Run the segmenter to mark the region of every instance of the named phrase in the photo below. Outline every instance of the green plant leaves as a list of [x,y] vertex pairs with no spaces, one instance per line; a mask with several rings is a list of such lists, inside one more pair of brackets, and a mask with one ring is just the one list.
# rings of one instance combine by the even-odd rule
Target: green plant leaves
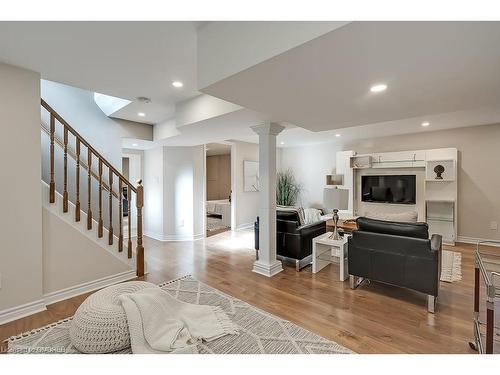
[[292,171],[289,169],[285,171],[277,173],[276,194],[276,200],[278,205],[291,206],[295,205],[297,201],[302,190],[301,185],[297,183],[294,176]]

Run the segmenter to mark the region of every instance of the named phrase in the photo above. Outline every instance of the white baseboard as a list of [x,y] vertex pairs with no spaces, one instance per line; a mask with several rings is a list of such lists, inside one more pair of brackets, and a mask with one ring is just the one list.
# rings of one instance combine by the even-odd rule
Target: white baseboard
[[249,222],[251,223],[246,223],[240,224],[236,226],[236,230],[240,230],[249,229],[253,228],[254,224],[253,222]]
[[48,305],[83,294],[89,292],[122,282],[130,280],[136,277],[136,273],[135,269],[130,271],[126,271],[115,275],[109,276],[99,279],[74,286],[57,291],[48,293],[43,296],[45,305]]
[[187,241],[194,241],[199,240],[205,238],[205,233],[193,235],[165,235],[152,232],[144,232],[144,236],[146,236],[154,239],[160,241],[165,242],[170,241],[168,242]]
[[500,247],[500,245],[499,240],[490,239],[478,238],[471,237],[465,236],[459,236],[461,235],[457,236],[457,241],[455,242],[459,242],[473,244],[477,244],[477,242],[482,241],[493,241],[498,243],[492,243],[487,245],[489,246],[493,246]]
[[89,292],[132,279],[136,277],[136,270],[130,270],[114,275],[91,281],[57,291],[45,294],[42,299],[18,306],[0,311],[0,325],[46,310],[46,306],[54,303],[80,295]]
[[42,311],[46,310],[46,305],[43,299],[35,301],[29,303],[18,306],[0,311],[0,325],[34,314]]

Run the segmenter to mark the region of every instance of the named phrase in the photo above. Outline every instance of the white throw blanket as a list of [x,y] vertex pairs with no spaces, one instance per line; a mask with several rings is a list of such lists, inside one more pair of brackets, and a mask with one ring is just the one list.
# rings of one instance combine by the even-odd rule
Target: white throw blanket
[[195,305],[176,300],[160,288],[148,288],[129,294],[124,294],[119,297],[126,314],[130,333],[131,346],[133,354],[142,353],[197,353],[197,343],[202,340],[211,341],[228,334],[238,334],[238,329],[221,308],[216,306]]

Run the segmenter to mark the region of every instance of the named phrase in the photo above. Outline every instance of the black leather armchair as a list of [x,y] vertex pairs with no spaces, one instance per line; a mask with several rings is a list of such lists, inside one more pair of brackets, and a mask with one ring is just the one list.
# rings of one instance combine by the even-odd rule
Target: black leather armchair
[[[277,257],[286,263],[294,263],[297,271],[311,263],[312,255],[312,239],[326,232],[326,221],[319,221],[314,223],[301,226],[297,212],[289,211],[281,211],[277,210]],[[259,250],[259,217],[254,224],[255,234],[255,249]]]
[[411,289],[424,293],[428,295],[428,311],[433,313],[437,296],[441,270],[441,256],[442,240],[441,236],[435,234],[429,239],[427,223],[406,223],[383,221],[361,217],[357,219],[358,230],[354,231],[348,241],[348,263],[351,287],[356,288],[356,277],[360,277]]

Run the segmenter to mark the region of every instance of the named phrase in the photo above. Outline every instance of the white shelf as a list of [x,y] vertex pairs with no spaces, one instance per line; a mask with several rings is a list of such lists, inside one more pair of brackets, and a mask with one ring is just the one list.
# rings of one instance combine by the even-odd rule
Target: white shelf
[[371,168],[372,166],[372,158],[369,154],[365,156],[354,156],[350,157],[350,167],[354,169],[358,169]]
[[[426,179],[425,177],[426,182],[450,182],[455,181],[455,160],[451,159],[443,159],[439,160],[427,160],[426,163]],[[439,174],[433,170],[440,164],[444,169],[442,173]],[[442,178],[435,178],[439,176]]]
[[456,201],[455,200],[445,199],[426,199],[426,202],[435,203],[453,203],[453,205]]

